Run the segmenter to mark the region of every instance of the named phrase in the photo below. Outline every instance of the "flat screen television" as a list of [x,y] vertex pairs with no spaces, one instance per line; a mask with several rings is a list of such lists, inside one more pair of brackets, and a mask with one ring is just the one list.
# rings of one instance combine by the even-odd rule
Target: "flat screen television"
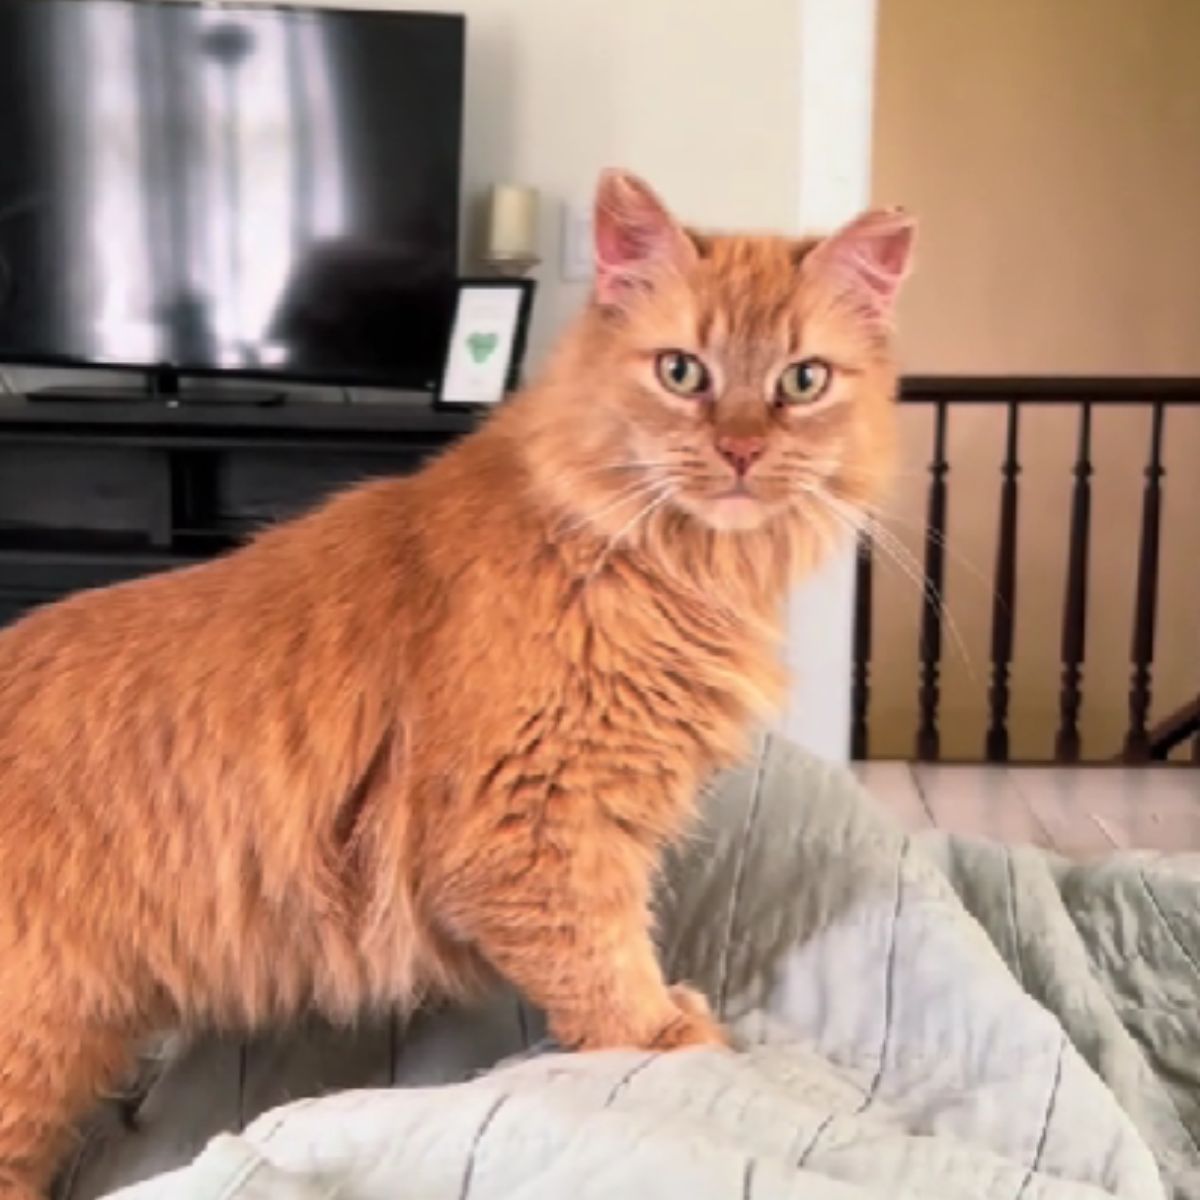
[[139,368],[164,377],[193,374],[420,388],[433,386],[444,360],[457,264],[465,21],[453,15],[121,0],[1,0],[0,5],[0,360],[40,365]]

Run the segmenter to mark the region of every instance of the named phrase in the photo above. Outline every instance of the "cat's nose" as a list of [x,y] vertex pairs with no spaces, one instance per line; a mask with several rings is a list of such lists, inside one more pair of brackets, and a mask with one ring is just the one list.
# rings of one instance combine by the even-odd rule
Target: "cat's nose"
[[766,439],[760,436],[721,435],[716,440],[716,449],[725,460],[730,463],[740,476],[746,475],[750,469],[764,454],[766,447]]

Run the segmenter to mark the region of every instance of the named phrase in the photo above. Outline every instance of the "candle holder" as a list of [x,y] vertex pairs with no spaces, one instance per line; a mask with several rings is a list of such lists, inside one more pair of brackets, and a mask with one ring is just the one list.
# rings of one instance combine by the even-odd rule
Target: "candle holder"
[[533,254],[528,256],[500,257],[490,257],[483,260],[483,265],[488,274],[500,279],[518,279],[522,278],[539,265],[542,260]]
[[498,184],[492,187],[488,200],[485,243],[482,259],[483,265],[489,273],[502,278],[517,279],[527,274],[542,261],[537,253],[539,209],[539,196],[536,189],[518,184]]

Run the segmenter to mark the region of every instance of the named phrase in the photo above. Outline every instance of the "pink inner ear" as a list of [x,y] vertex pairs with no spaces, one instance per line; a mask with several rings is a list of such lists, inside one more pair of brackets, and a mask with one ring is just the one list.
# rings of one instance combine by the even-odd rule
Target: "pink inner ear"
[[616,269],[653,257],[655,239],[653,230],[631,223],[625,223],[610,216],[606,219],[598,214],[595,229],[597,263],[605,267]]
[[901,279],[906,275],[914,237],[913,225],[909,223],[895,229],[884,236],[880,244],[880,261],[895,278]]
[[844,279],[866,296],[875,310],[884,316],[889,315],[900,286],[908,272],[916,225],[905,213],[897,212],[868,212],[819,245],[814,257],[821,270],[827,270]]
[[596,295],[602,304],[617,304],[634,287],[645,285],[656,268],[674,259],[684,238],[670,214],[647,185],[635,177],[624,172],[608,171],[602,175],[596,198],[595,223]]

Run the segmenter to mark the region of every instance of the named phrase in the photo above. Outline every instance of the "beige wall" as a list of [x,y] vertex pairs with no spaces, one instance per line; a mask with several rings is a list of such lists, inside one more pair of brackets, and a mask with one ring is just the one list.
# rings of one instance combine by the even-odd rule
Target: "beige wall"
[[[941,374],[1200,374],[1200,2],[1178,0],[881,0],[874,189],[880,201],[906,204],[922,219],[919,267],[900,314],[905,363],[914,372]],[[1058,643],[1075,430],[1071,412],[1030,413],[1023,428],[1021,551],[1014,727],[1018,754],[1049,754],[1057,716]],[[1147,439],[1146,414],[1121,410],[1098,415],[1085,731],[1093,754],[1115,751],[1123,728],[1141,485]],[[948,608],[961,630],[967,661],[949,641],[945,673],[947,751],[977,755],[982,736],[1003,425],[999,412],[958,413],[953,423]],[[1166,711],[1200,688],[1200,411],[1169,417],[1157,710]],[[911,746],[917,600],[914,589],[896,573],[884,573],[877,609],[881,658],[876,671],[880,752],[903,752]],[[906,415],[907,474],[895,497],[896,529],[915,550],[920,542],[906,522],[921,522],[930,422],[914,412]]]
[[902,308],[907,363],[913,370],[970,373],[1200,373],[1200,2],[1187,0],[881,0],[875,167],[878,193],[923,215],[922,265]]

